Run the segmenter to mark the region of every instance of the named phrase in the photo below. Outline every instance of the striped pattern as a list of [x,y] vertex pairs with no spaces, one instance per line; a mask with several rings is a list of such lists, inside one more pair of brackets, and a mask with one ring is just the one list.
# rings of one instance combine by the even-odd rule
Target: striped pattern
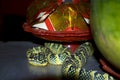
[[29,63],[35,66],[46,66],[49,62],[49,64],[58,65],[62,65],[61,71],[62,73],[63,78],[65,78],[65,80],[116,80],[113,77],[106,73],[101,73],[95,70],[87,70],[82,67],[86,64],[88,57],[92,56],[93,52],[94,54],[94,49],[91,43],[90,42],[86,42],[82,44],[75,50],[74,54],[71,55],[71,53],[69,49],[69,48],[66,47],[61,44],[55,43],[45,43],[44,46],[33,47],[33,48],[28,50],[27,52],[27,56]]
[[30,64],[37,66],[46,66],[48,64],[47,57],[48,53],[50,53],[50,51],[46,48],[42,46],[38,46],[40,47],[33,47],[33,48],[28,50],[27,53],[27,57]]
[[55,31],[54,27],[51,22],[49,18],[47,18],[44,22],[38,23],[33,25],[32,27],[39,28],[52,31]]
[[[79,71],[81,70],[82,66],[84,66],[86,64],[87,60],[87,58],[93,54],[94,52],[94,50],[92,44],[88,42],[86,42],[82,44],[75,50],[74,54],[65,59],[64,63],[63,61],[62,69],[63,77],[64,77],[69,80],[70,79],[75,80],[73,79],[78,79]],[[73,70],[71,70],[72,67]],[[72,75],[72,76],[69,75],[73,74]]]
[[113,77],[106,73],[101,73],[95,70],[91,70],[87,71],[87,70],[83,68],[83,69],[80,70],[78,80],[115,80]]

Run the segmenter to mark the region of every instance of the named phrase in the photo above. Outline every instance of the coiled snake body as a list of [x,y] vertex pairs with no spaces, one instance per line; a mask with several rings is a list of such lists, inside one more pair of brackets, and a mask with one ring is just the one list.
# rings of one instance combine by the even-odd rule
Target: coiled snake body
[[46,66],[48,64],[58,65],[62,65],[61,72],[62,72],[62,76],[66,79],[71,80],[116,80],[111,76],[106,73],[102,74],[101,74],[98,72],[94,70],[90,70],[88,71],[82,67],[86,64],[86,63],[89,56],[90,56],[94,53],[94,49],[91,43],[90,42],[86,42],[82,44],[74,51],[74,54],[71,54],[71,52],[68,47],[65,47],[64,45],[56,43],[45,43],[44,46],[33,47],[33,48],[28,50],[27,53],[28,62],[33,65],[38,66]]

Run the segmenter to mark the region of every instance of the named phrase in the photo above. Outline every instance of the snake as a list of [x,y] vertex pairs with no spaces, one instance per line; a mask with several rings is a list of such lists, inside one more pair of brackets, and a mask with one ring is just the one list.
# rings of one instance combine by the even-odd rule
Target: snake
[[45,43],[43,47],[43,44],[42,46],[34,47],[31,49],[27,50],[27,57],[30,64],[37,66],[46,66],[48,63],[56,65],[61,65],[66,58],[67,57],[71,55],[71,53],[69,49],[69,48],[66,47],[61,44],[53,43]]
[[47,57],[48,54],[52,52],[47,48],[43,46],[39,46],[37,47],[33,47],[33,48],[28,50],[27,52],[27,56],[29,63],[35,66],[44,66],[48,64]]
[[36,66],[47,66],[48,64],[57,65],[62,65],[61,70],[62,75],[63,79],[68,80],[115,80],[115,78],[111,76],[107,73],[106,72],[102,73],[101,73],[96,70],[86,70],[84,67],[86,63],[88,58],[93,55],[94,51],[94,48],[91,42],[85,42],[81,44],[81,45],[77,47],[75,51],[72,53],[68,47],[63,45],[64,44],[58,43],[53,43],[48,42],[44,43],[44,45],[42,45],[28,49],[26,53],[28,61],[31,65]]

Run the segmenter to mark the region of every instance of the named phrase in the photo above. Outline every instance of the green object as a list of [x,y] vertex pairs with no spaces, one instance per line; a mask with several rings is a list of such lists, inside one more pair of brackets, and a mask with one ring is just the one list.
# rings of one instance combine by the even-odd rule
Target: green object
[[102,54],[106,59],[107,60],[116,68],[120,70],[120,9],[119,11],[120,7],[120,0],[91,0],[91,28],[93,36],[93,37],[98,48]]

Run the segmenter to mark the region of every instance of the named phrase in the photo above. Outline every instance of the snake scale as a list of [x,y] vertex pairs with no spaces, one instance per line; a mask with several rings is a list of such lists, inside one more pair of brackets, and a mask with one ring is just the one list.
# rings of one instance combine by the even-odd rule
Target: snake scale
[[94,49],[91,42],[87,42],[83,43],[75,50],[73,54],[71,52],[69,48],[59,43],[44,43],[44,45],[41,45],[37,47],[33,47],[32,49],[28,49],[26,55],[27,53],[27,58],[29,63],[35,66],[45,66],[49,64],[58,65],[62,65],[61,71],[62,73],[63,78],[65,78],[65,80],[116,80],[113,77],[106,73],[102,73],[104,74],[97,72],[99,71],[94,70],[90,70],[88,71],[84,68],[82,67],[86,64],[88,57],[89,57],[94,53]]

